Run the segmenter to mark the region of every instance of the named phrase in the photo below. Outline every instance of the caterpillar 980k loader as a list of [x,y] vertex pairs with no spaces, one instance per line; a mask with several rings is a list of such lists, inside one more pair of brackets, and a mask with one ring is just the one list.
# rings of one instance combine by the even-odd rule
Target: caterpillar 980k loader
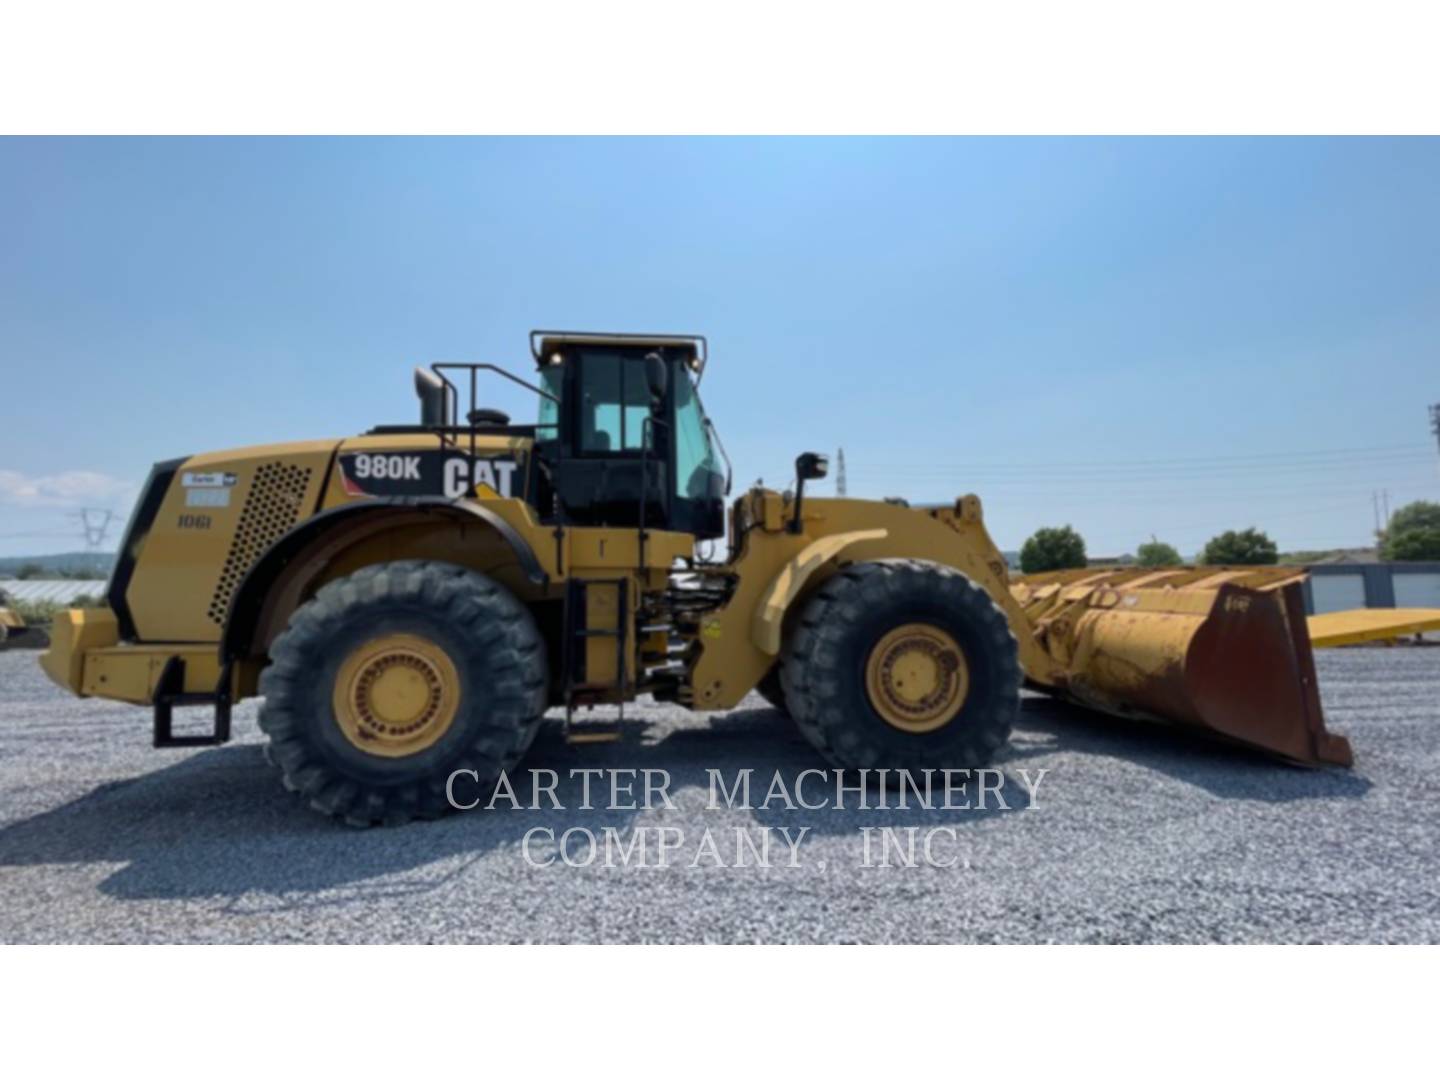
[[[538,373],[533,384],[489,364],[442,364],[416,371],[420,424],[378,427],[360,436],[202,454],[156,464],[129,524],[103,609],[70,611],[58,618],[44,670],[70,691],[152,706],[155,746],[215,744],[229,739],[231,703],[262,694],[260,724],[285,784],[323,812],[361,825],[443,813],[448,776],[464,768],[490,785],[524,756],[548,707],[562,707],[573,740],[612,734],[574,710],[648,694],[698,710],[730,709],[757,687],[834,767],[919,770],[984,766],[1007,743],[1023,683],[1104,711],[1187,724],[1301,763],[1350,763],[1348,743],[1324,730],[1300,592],[1301,573],[1276,568],[1061,574],[1012,581],[971,494],[939,509],[806,495],[805,484],[826,475],[823,456],[800,454],[793,496],[756,486],[727,507],[729,462],[697,394],[708,351],[703,337],[536,332],[530,342]],[[480,403],[481,378],[505,377],[530,389],[540,402],[535,423],[519,424]],[[174,706],[214,704],[213,731],[177,734]],[[724,561],[699,559],[697,544],[728,540]]]

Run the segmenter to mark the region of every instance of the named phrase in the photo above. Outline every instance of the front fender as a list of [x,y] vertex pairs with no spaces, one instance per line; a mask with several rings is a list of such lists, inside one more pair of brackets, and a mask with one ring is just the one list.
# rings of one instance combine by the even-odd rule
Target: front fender
[[771,656],[778,655],[781,649],[784,617],[791,604],[804,589],[809,578],[824,564],[858,543],[885,539],[888,535],[886,528],[845,532],[824,536],[810,543],[780,569],[761,596],[752,616],[751,638],[756,647]]

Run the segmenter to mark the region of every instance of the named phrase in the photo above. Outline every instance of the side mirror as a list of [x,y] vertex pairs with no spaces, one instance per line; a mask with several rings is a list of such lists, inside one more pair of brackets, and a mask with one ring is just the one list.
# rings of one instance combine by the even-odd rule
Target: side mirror
[[668,388],[668,368],[662,356],[657,352],[651,352],[644,357],[645,373],[651,404],[652,412],[658,412],[663,406]]
[[416,367],[414,373],[415,390],[420,402],[420,422],[423,427],[443,427],[447,422],[447,394],[445,382],[434,372],[426,368]]
[[805,452],[798,456],[795,463],[797,480],[793,514],[790,526],[790,531],[797,534],[803,531],[802,510],[805,481],[823,479],[828,473],[828,455],[811,452]]
[[812,452],[802,453],[795,461],[797,480],[801,482],[826,478],[828,471],[828,455]]

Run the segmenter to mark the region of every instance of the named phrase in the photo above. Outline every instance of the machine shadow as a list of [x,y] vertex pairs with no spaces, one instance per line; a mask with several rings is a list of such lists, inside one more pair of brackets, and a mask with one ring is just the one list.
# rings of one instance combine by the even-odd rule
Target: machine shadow
[[1113,717],[1043,695],[1025,695],[1016,731],[1050,736],[1043,745],[1012,746],[1007,760],[1012,761],[1042,754],[1065,753],[1115,758],[1200,788],[1219,798],[1279,803],[1315,799],[1362,799],[1374,784],[1351,768],[1295,766],[1248,748],[1235,745],[1178,726]]
[[[284,791],[258,745],[227,746],[195,753],[179,763],[131,779],[104,784],[69,803],[0,829],[0,866],[113,863],[122,865],[99,885],[100,892],[122,899],[235,898],[256,894],[285,899],[285,907],[305,902],[307,895],[351,886],[348,895],[330,902],[432,890],[467,869],[471,862],[496,849],[520,844],[527,830],[539,826],[562,830],[571,826],[628,828],[635,812],[606,810],[601,800],[593,810],[576,809],[582,800],[580,780],[567,781],[563,769],[608,766],[592,754],[584,760],[548,729],[538,739],[525,765],[562,771],[557,792],[565,810],[485,809],[390,828],[354,829],[314,814],[299,798]],[[528,802],[529,775],[523,767],[511,781]],[[626,724],[631,739],[644,725]],[[383,880],[405,873],[405,880]]]
[[[778,799],[763,805],[775,776],[792,795],[801,772],[827,768],[781,713],[760,707],[713,716],[706,725],[670,733],[646,744],[647,722],[626,719],[620,743],[577,747],[566,744],[556,723],[547,723],[521,768],[510,778],[522,809],[498,799],[497,806],[398,827],[355,830],[320,817],[283,790],[257,744],[235,745],[197,752],[172,765],[140,776],[101,785],[68,803],[0,829],[0,866],[119,864],[98,888],[119,899],[248,898],[246,910],[254,910],[256,894],[290,906],[315,893],[346,889],[348,895],[325,903],[434,889],[492,851],[509,848],[522,869],[521,842],[531,828],[614,830],[627,837],[644,808],[609,809],[609,776],[591,774],[590,809],[585,808],[584,778],[570,770],[665,770],[670,793],[694,828],[723,824],[808,828],[810,836],[853,832],[858,826],[852,813],[834,813],[834,776],[812,777],[804,799],[825,809],[789,809]],[[995,807],[964,812],[911,807],[863,812],[863,825],[962,823],[1005,811]],[[720,795],[714,822],[708,820],[712,768],[731,786],[745,769],[753,770],[748,807],[728,808]],[[531,809],[531,771],[541,769],[557,772],[558,810],[543,795]],[[1003,789],[1013,800],[1020,783],[1006,775]],[[641,803],[644,780],[636,774],[633,797]],[[847,806],[859,805],[853,790],[845,796]],[[669,823],[652,815],[651,824]]]
[[[1018,773],[1059,752],[1117,757],[1206,788],[1220,797],[1275,801],[1363,796],[1370,781],[1342,770],[1303,770],[1182,734],[1114,722],[1045,698],[1026,698],[1019,730],[1053,736],[1038,744],[1021,742],[1000,763],[1004,808],[994,798],[976,807],[974,781],[955,796],[957,805],[970,797],[971,809],[944,809],[939,779],[930,806],[899,806],[892,788],[883,807],[861,811],[852,788],[837,807],[834,775],[782,714],[767,707],[738,709],[648,742],[649,724],[626,719],[620,743],[581,747],[567,745],[555,723],[548,722],[512,783],[522,809],[506,804],[399,827],[355,830],[324,819],[284,792],[257,744],[233,745],[200,752],[142,776],[102,785],[68,803],[0,829],[0,866],[119,864],[98,889],[119,899],[245,898],[245,908],[344,903],[382,896],[430,891],[462,874],[488,853],[509,847],[523,873],[520,843],[531,828],[615,830],[627,836],[644,809],[608,809],[608,777],[591,773],[591,809],[584,808],[584,779],[570,770],[665,770],[670,793],[695,825],[809,827],[807,838],[852,833],[863,826],[960,826],[1008,816],[1027,805],[1025,783]],[[731,787],[746,769],[752,770],[748,808],[726,809],[722,794],[713,822],[705,819],[711,804],[711,769]],[[531,809],[531,769],[557,772],[558,810],[543,799]],[[802,797],[818,809],[790,808],[782,796],[765,800],[776,778],[792,799],[806,770],[812,770]],[[644,782],[637,774],[633,792],[639,802]],[[873,808],[880,800],[873,785],[866,797]],[[652,813],[650,824],[669,823]]]

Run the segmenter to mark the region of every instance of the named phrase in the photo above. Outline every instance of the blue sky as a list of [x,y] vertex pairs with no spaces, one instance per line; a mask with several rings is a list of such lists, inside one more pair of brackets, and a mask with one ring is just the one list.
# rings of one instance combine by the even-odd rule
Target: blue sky
[[[1440,462],[1425,411],[1440,395],[1440,142],[1432,140],[1170,139],[532,140],[8,140],[0,153],[0,556],[78,548],[78,506],[126,509],[150,462],[210,448],[349,433],[414,416],[409,368],[436,359],[483,359],[526,372],[531,327],[699,332],[711,337],[712,362],[701,390],[744,484],[759,477],[783,487],[797,451],[845,447],[851,494],[939,501],[972,490],[982,495],[993,536],[1010,549],[1041,524],[1073,523],[1096,555],[1129,551],[1153,533],[1189,554],[1220,529],[1260,525],[1287,549],[1366,544],[1373,521],[1372,492],[1388,488],[1392,504],[1440,496]],[[496,382],[494,403],[526,416],[534,407]]]

